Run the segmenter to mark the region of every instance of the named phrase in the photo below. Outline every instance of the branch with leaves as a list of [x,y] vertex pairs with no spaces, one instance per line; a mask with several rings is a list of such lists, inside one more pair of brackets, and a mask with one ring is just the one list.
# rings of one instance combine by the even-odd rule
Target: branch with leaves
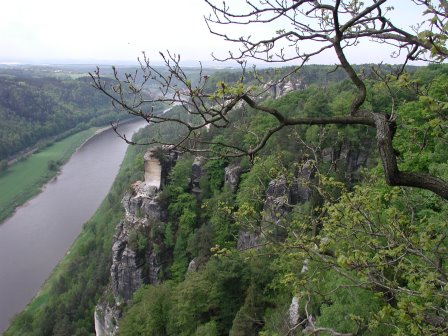
[[[393,8],[388,0],[370,1],[366,2],[342,0],[329,1],[307,0],[285,1],[247,1],[247,12],[233,12],[231,6],[225,3],[218,5],[210,0],[205,0],[212,12],[205,20],[211,33],[240,46],[238,53],[231,52],[221,60],[236,60],[242,69],[241,79],[233,85],[221,82],[213,93],[207,86],[209,77],[201,72],[197,83],[192,83],[180,65],[180,56],[173,54],[161,54],[166,66],[166,73],[152,66],[145,54],[140,62],[140,74],[126,74],[122,78],[114,68],[115,86],[107,87],[98,69],[91,76],[95,87],[110,97],[114,105],[133,115],[142,117],[149,123],[177,123],[183,131],[181,138],[170,144],[182,150],[210,151],[211,145],[217,145],[224,149],[219,153],[232,157],[248,155],[252,160],[274,135],[286,127],[301,125],[366,125],[376,130],[377,145],[383,165],[386,180],[389,185],[414,187],[429,190],[448,200],[448,182],[427,172],[402,171],[397,162],[397,152],[393,146],[395,131],[401,126],[395,118],[394,110],[387,114],[366,108],[366,98],[368,91],[364,79],[347,59],[351,47],[355,47],[362,39],[395,46],[395,56],[405,56],[398,78],[409,61],[418,60],[441,62],[448,57],[446,24],[448,16],[446,1],[439,1],[413,0],[413,5],[421,9],[428,19],[420,23],[415,23],[410,30],[398,27],[391,18]],[[247,60],[251,59],[275,62],[297,61],[296,73],[315,56],[330,49],[334,50],[339,61],[338,66],[344,69],[356,89],[351,105],[345,116],[288,117],[283,113],[260,103],[260,90],[244,86]],[[209,127],[228,128],[233,124],[231,114],[243,105],[248,106],[253,110],[272,116],[277,123],[263,134],[258,135],[258,143],[250,147],[245,147],[240,144],[222,142],[214,143],[205,137]],[[246,30],[264,23],[277,24],[275,37],[255,39],[250,36],[231,36],[225,30],[228,25],[244,25]],[[184,112],[182,116],[172,117],[154,112],[151,107],[156,102],[181,106]],[[149,93],[145,89],[149,82],[158,84],[158,92]],[[157,139],[152,139],[148,144],[157,143]],[[308,48],[308,42],[313,42],[312,49]]]

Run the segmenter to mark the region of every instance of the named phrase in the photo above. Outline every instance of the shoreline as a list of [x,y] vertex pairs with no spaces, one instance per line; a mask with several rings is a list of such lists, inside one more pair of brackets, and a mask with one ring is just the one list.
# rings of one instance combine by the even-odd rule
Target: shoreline
[[[9,158],[5,158],[6,161],[9,168],[22,160],[26,159],[36,152],[45,149],[45,148],[65,139],[66,138],[78,133],[94,128],[99,128],[92,136],[92,137],[103,132],[112,127],[110,123],[104,126],[94,126],[68,135],[57,140],[57,135],[52,137],[40,140],[38,143],[22,150],[18,153]],[[134,121],[139,120],[139,116],[135,118],[126,119],[120,122],[120,125],[128,123]],[[70,130],[63,132],[65,133],[70,131]],[[42,144],[42,147],[38,146]],[[90,138],[86,140],[87,142]],[[84,144],[83,143],[80,147]]]
[[[0,215],[0,226],[4,224],[4,222],[13,216],[17,211],[26,206],[33,199],[43,192],[49,183],[51,183],[55,181],[61,173],[63,166],[69,161],[72,156],[76,153],[86,144],[97,136],[107,131],[112,129],[112,124],[107,126],[99,127],[94,133],[90,135],[80,144],[72,151],[68,157],[62,159],[58,168],[52,175],[47,177],[43,176],[41,180],[36,183],[36,186],[32,187],[33,189],[25,200],[19,204],[15,206],[13,210],[5,216],[4,217]],[[140,118],[131,118],[123,121],[119,125],[127,124],[133,122],[137,122],[141,120]],[[31,157],[37,149],[34,149],[34,152],[25,157],[24,162]],[[58,141],[51,144],[50,146],[57,144],[59,141],[63,141],[64,139]],[[87,129],[71,135],[70,136],[89,130]],[[92,127],[91,129],[98,128],[96,127]],[[48,170],[47,173],[52,171]]]
[[[96,130],[93,134],[87,137],[81,144],[77,146],[69,156],[62,161],[57,170],[53,175],[47,177],[43,176],[41,181],[38,181],[35,188],[24,201],[14,207],[14,208],[11,212],[4,216],[0,216],[0,225],[2,225],[10,218],[15,215],[16,212],[27,205],[30,201],[36,197],[45,190],[48,184],[54,182],[61,173],[63,167],[77,151],[78,151],[90,140],[111,128],[111,126],[106,126]],[[29,151],[25,154],[19,158],[12,159],[16,161],[10,166],[27,160],[39,149],[37,148]],[[63,139],[55,142],[50,145],[51,146],[59,142],[65,140]],[[80,131],[79,133],[84,131]],[[74,135],[78,133],[74,133]]]
[[[36,185],[30,193],[28,197],[22,202],[19,201],[21,204],[16,205],[11,211],[4,216],[0,216],[0,225],[2,225],[10,218],[19,210],[24,207],[33,199],[43,192],[48,184],[54,182],[60,174],[63,167],[70,159],[84,144],[95,136],[96,136],[96,132],[90,136],[74,149],[72,153],[65,159],[63,159],[57,170],[51,175],[47,177],[42,175],[41,180],[37,181]],[[38,150],[37,148],[33,150],[28,151],[26,155],[20,158],[15,159],[13,165],[17,163],[24,162],[30,158]],[[52,145],[56,144],[58,142],[54,142]],[[51,172],[49,169],[47,173]],[[61,141],[65,139],[61,139]]]

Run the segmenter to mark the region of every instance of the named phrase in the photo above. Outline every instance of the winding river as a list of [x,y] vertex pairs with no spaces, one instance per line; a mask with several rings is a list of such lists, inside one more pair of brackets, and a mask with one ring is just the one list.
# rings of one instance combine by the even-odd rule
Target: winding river
[[[15,314],[22,310],[37,292],[58,262],[64,255],[80,232],[84,223],[91,217],[102,201],[110,188],[122,162],[128,145],[111,130],[107,130],[93,137],[76,152],[62,169],[60,175],[54,180],[46,185],[43,192],[18,209],[15,214],[0,225],[0,334],[8,327],[9,321]],[[133,133],[146,124],[144,120],[120,125],[120,131],[129,138]]]

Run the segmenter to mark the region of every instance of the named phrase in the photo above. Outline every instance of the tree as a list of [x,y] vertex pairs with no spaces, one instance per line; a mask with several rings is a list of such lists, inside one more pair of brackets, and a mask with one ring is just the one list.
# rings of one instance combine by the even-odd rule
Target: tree
[[[398,152],[394,149],[393,142],[396,131],[402,126],[396,119],[393,103],[389,113],[376,111],[365,104],[370,88],[366,85],[367,80],[347,59],[352,47],[365,40],[393,46],[395,51],[394,56],[403,58],[402,65],[385,71],[383,67],[376,67],[371,72],[389,88],[390,76],[400,79],[409,61],[420,60],[432,62],[443,62],[448,56],[447,42],[448,4],[447,0],[409,0],[409,6],[419,7],[427,20],[406,29],[398,26],[390,17],[394,11],[390,0],[372,0],[364,2],[356,0],[277,0],[247,1],[247,12],[235,11],[225,2],[219,5],[209,0],[205,0],[212,12],[205,20],[210,32],[240,46],[238,53],[230,52],[224,60],[236,60],[242,67],[241,79],[235,84],[218,83],[217,88],[213,93],[207,86],[208,76],[201,73],[200,79],[194,85],[180,66],[180,57],[169,52],[161,55],[169,72],[165,73],[152,66],[144,53],[140,63],[140,71],[120,76],[114,67],[115,86],[108,86],[101,76],[99,69],[91,74],[94,86],[111,98],[115,106],[152,123],[177,123],[183,130],[182,137],[172,144],[179,148],[200,151],[213,151],[211,144],[222,146],[221,155],[234,156],[248,155],[251,159],[260,152],[273,135],[286,127],[301,125],[364,125],[375,129],[377,145],[382,162],[386,181],[389,185],[415,187],[431,191],[448,200],[448,181],[427,171],[410,171],[401,169],[397,161]],[[303,117],[288,115],[259,102],[260,90],[244,84],[247,60],[252,59],[270,62],[284,62],[295,61],[296,65],[291,72],[297,72],[314,57],[330,50],[335,51],[339,63],[336,67],[342,67],[355,88],[350,107],[344,115]],[[242,103],[253,110],[271,116],[275,122],[272,126],[257,137],[258,141],[256,145],[245,147],[239,143],[215,142],[208,138],[204,130],[210,127],[231,127],[235,120],[232,114]],[[253,39],[251,35],[236,37],[221,31],[219,27],[226,31],[228,26],[244,26],[244,30],[250,31],[253,26],[266,23],[275,24],[277,33],[271,38]],[[189,113],[184,117],[155,114],[151,108],[157,101],[182,107]],[[148,92],[147,84],[156,81],[160,87],[157,95]],[[446,111],[446,100],[432,100]],[[149,143],[161,143],[159,139],[150,139]],[[447,120],[444,116],[442,128],[446,128]]]

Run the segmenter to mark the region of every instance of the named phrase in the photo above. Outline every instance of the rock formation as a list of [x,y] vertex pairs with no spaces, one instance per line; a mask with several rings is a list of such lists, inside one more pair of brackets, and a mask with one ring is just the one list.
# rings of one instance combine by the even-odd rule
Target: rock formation
[[122,200],[125,215],[123,220],[117,225],[113,241],[112,253],[111,282],[110,286],[97,306],[95,312],[95,325],[96,335],[106,336],[115,335],[118,329],[118,321],[121,316],[121,306],[132,298],[133,293],[143,284],[156,284],[160,282],[159,274],[162,266],[168,262],[170,257],[163,247],[163,237],[156,233],[162,231],[163,224],[166,219],[166,212],[159,200],[160,190],[168,173],[164,170],[174,165],[176,157],[167,152],[161,152],[159,148],[151,148],[145,154],[145,181],[138,181],[133,184],[130,192],[126,193]]
[[229,186],[232,191],[232,192],[236,192],[237,189],[240,181],[240,178],[242,171],[241,167],[232,164],[232,165],[227,166],[224,171],[224,183]]
[[[311,189],[309,185],[313,176],[314,170],[311,161],[307,161],[303,165],[300,170],[297,171],[295,176],[291,181],[287,181],[284,177],[280,177],[270,182],[266,191],[266,195],[263,210],[263,217],[260,224],[260,228],[251,232],[247,231],[240,231],[237,246],[238,250],[242,250],[255,247],[260,244],[262,239],[272,239],[277,240],[283,238],[288,215],[294,205],[306,202],[311,198]],[[263,237],[260,236],[263,231]]]
[[162,167],[160,160],[155,156],[156,149],[152,148],[146,152],[144,156],[144,166],[145,171],[144,175],[145,179],[145,183],[150,186],[154,186],[159,190],[161,185]]
[[191,182],[191,191],[198,197],[201,192],[200,185],[200,180],[202,176],[203,176],[205,172],[204,165],[206,162],[206,158],[201,156],[197,156],[194,160],[192,165]]
[[269,82],[265,84],[264,89],[264,90],[268,90],[269,95],[273,98],[276,99],[281,97],[287,93],[305,88],[305,86],[302,80],[297,78],[292,78],[287,81],[276,82],[272,81]]
[[[312,161],[305,161],[297,172],[292,180],[288,181],[285,178],[281,177],[270,182],[266,191],[266,196],[263,211],[264,214],[259,227],[251,231],[243,230],[239,232],[237,247],[240,250],[256,247],[261,244],[263,239],[282,239],[289,213],[294,205],[304,203],[310,199],[312,195],[312,189],[309,187],[313,177],[314,170]],[[320,160],[325,163],[330,163],[332,169],[342,175],[341,177],[351,185],[359,178],[360,168],[368,164],[368,160],[371,153],[372,143],[364,139],[357,148],[352,147],[348,142],[343,142],[327,148],[323,149],[320,154]]]
[[323,149],[321,155],[323,163],[324,162],[330,163],[335,171],[341,172],[345,181],[352,184],[357,180],[359,176],[360,168],[367,165],[372,149],[374,145],[370,139],[361,139],[360,145],[358,148],[354,148],[347,142],[343,142],[339,144],[329,147]]

